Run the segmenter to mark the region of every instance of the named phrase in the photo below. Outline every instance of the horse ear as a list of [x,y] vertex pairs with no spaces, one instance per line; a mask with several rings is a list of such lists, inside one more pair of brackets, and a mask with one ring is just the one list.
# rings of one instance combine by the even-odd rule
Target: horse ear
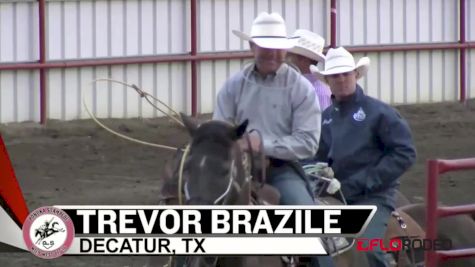
[[197,127],[197,123],[194,120],[183,113],[180,112],[180,115],[185,127],[186,127],[190,135],[193,136],[196,131]]
[[247,118],[244,122],[243,122],[238,126],[234,129],[234,135],[236,140],[241,138],[244,134],[246,131],[249,121]]

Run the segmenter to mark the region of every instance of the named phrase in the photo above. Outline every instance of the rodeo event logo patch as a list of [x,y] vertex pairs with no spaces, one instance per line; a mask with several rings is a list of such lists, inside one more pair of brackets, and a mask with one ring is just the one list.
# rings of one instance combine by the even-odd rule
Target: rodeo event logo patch
[[59,257],[65,253],[70,247],[74,238],[74,225],[69,216],[63,210],[53,207],[41,207],[30,213],[25,221],[22,229],[23,231],[23,238],[28,250],[36,256],[45,259],[53,259]]

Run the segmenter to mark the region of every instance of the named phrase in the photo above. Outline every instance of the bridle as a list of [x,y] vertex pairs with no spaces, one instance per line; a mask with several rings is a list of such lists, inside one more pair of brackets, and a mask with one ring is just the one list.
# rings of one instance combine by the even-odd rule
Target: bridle
[[[243,155],[247,155],[241,151],[241,150],[236,143],[235,146],[230,153],[234,153],[235,158],[232,159],[229,166],[229,170],[226,176],[228,181],[226,187],[218,197],[212,201],[214,205],[225,205],[229,203],[229,199],[234,191],[239,196],[245,192],[244,187],[252,182],[252,172],[245,170],[245,166],[242,166],[245,175],[241,185],[236,178],[238,174],[236,159],[243,159],[243,164],[250,159],[244,158]],[[184,167],[189,155],[191,145],[188,143],[181,158],[178,176],[178,196],[179,204],[183,205],[184,201],[186,203],[196,199],[200,199],[200,197],[192,197],[189,191],[188,181],[184,180]],[[185,257],[185,261],[189,262],[197,259],[200,263],[200,267],[202,265],[213,267],[217,265],[219,257],[215,256],[202,258],[202,257],[195,258],[193,257]],[[171,256],[167,266],[171,266],[172,258]],[[183,198],[182,187],[184,192],[184,200]]]
[[[228,204],[228,202],[232,192],[235,191],[239,196],[242,192],[242,189],[246,184],[251,182],[252,178],[252,174],[249,172],[248,174],[244,169],[245,176],[241,184],[236,180],[237,173],[236,160],[237,159],[233,159],[230,164],[229,170],[226,176],[228,181],[227,185],[223,192],[215,199],[213,201],[213,205],[217,205],[221,204],[223,205]],[[190,144],[188,144],[181,158],[179,170],[178,175],[178,197],[179,205],[183,205],[188,202],[195,199],[199,199],[202,197],[195,197],[191,196],[188,185],[188,181],[185,181],[184,174],[185,164],[189,155],[190,149]],[[242,155],[241,151],[237,148],[234,149],[238,149],[237,154],[238,159]],[[184,191],[184,197],[182,196]]]
[[[228,200],[231,190],[234,187],[238,193],[241,191],[241,187],[235,179],[235,174],[233,173],[235,169],[235,162],[233,159],[230,166],[230,170],[227,176],[229,181],[227,186],[223,193],[219,196],[213,201],[213,205],[218,205],[221,201],[222,203],[220,204],[226,204],[226,200]],[[188,185],[188,181],[186,181],[183,188],[185,195],[185,200],[188,202],[192,200],[193,199],[200,199],[200,197],[192,197],[189,193]],[[183,177],[183,174],[179,176]]]

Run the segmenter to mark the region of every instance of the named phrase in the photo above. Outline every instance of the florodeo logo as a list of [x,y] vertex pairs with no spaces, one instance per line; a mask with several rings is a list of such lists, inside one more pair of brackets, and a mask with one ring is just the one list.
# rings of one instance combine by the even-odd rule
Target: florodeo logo
[[53,207],[41,207],[30,213],[25,221],[22,229],[24,241],[28,250],[38,257],[46,259],[51,259],[59,257],[67,251],[71,245],[74,238],[74,226],[70,218],[63,210]]
[[368,251],[381,250],[386,252],[389,251],[395,252],[398,251],[407,251],[413,249],[420,249],[425,251],[430,250],[448,250],[452,249],[452,241],[449,239],[436,239],[432,240],[428,239],[422,239],[417,236],[399,236],[401,237],[396,237],[389,240],[389,244],[385,244],[385,240],[381,239],[356,238],[357,251]]

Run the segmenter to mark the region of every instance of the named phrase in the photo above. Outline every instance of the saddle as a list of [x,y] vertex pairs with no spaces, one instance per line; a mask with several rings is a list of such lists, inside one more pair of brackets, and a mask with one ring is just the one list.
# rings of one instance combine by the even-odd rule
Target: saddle
[[[395,238],[402,238],[410,240],[419,239],[425,239],[425,231],[421,227],[410,215],[405,212],[401,210],[396,210],[392,212],[392,213],[390,218],[388,222],[388,226],[385,235],[385,240],[389,240]],[[393,260],[399,263],[404,263],[408,265],[420,264],[423,260],[424,256],[424,251],[422,247],[418,248],[405,250],[401,253],[394,252],[392,256]]]
[[[330,238],[323,238],[322,240],[325,247],[326,251],[328,251],[331,256],[335,256],[344,253],[350,249],[351,249],[355,242],[354,238],[346,237],[334,237]],[[343,205],[343,202],[333,197],[329,196],[325,196],[323,197],[319,197],[317,201],[317,205]]]

